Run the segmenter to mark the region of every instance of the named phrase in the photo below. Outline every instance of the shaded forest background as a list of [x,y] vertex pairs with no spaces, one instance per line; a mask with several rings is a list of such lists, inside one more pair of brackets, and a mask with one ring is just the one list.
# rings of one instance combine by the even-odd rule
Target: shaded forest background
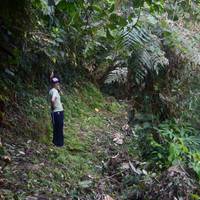
[[[124,191],[132,191],[132,196],[128,199],[171,199],[181,197],[185,199],[199,199],[200,157],[200,139],[199,135],[200,125],[200,97],[199,93],[200,81],[199,71],[200,63],[200,4],[199,0],[183,1],[170,0],[166,1],[136,0],[108,0],[102,1],[90,0],[86,1],[78,0],[7,0],[0,7],[0,127],[2,144],[1,145],[1,159],[3,164],[9,161],[4,143],[12,144],[12,138],[24,138],[38,141],[42,144],[49,144],[51,139],[51,125],[49,119],[48,95],[49,83],[49,77],[52,71],[60,77],[65,94],[63,101],[66,111],[66,121],[69,127],[75,127],[77,122],[82,122],[81,130],[88,126],[87,122],[98,127],[102,116],[90,120],[92,110],[98,113],[100,109],[115,113],[127,110],[127,128],[131,133],[129,144],[129,157],[134,152],[140,160],[148,163],[145,170],[153,172],[148,180],[141,179],[136,183],[130,177],[126,178]],[[115,191],[121,200],[129,198],[120,191]],[[157,176],[160,182],[154,187],[148,185],[155,184]],[[76,130],[67,130],[74,133],[68,136],[72,139]],[[116,101],[126,103],[125,108]],[[96,199],[92,195],[86,198]],[[68,138],[68,146],[72,141]],[[74,198],[82,194],[77,193]],[[78,143],[77,139],[72,146]],[[142,196],[143,191],[148,192]],[[147,185],[152,189],[146,189]],[[166,196],[168,192],[170,196]]]

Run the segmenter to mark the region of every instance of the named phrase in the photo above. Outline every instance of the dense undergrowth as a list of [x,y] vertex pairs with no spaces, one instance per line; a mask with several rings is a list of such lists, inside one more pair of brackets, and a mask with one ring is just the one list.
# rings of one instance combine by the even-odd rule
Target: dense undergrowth
[[[200,141],[199,137],[200,123],[199,105],[200,101],[199,94],[200,79],[199,74],[200,59],[199,48],[200,41],[199,30],[199,0],[184,1],[162,0],[121,1],[107,0],[103,1],[61,0],[7,0],[0,8],[0,165],[0,186],[1,198],[10,199],[78,199],[119,200],[123,199],[148,200],[176,200],[200,199],[199,183],[200,179]],[[49,77],[52,72],[62,80],[64,91],[62,98],[65,111],[65,147],[58,149],[51,144],[52,136],[48,91]],[[116,97],[119,101],[107,95]]]
[[[29,95],[27,106],[23,98],[17,102],[21,109],[20,113],[14,109],[7,110],[2,136],[1,157],[9,157],[10,159],[1,172],[1,198],[6,199],[26,199],[30,198],[59,199],[104,199],[108,196],[118,200],[124,199],[170,199],[173,197],[181,198],[199,199],[198,178],[199,170],[198,166],[199,158],[199,154],[196,150],[199,144],[198,140],[195,140],[195,129],[185,123],[176,120],[166,121],[160,124],[154,116],[142,113],[135,113],[134,119],[128,119],[127,109],[131,106],[124,102],[118,103],[114,98],[102,96],[101,92],[93,85],[88,83],[81,83],[82,87],[78,85],[70,90],[64,90],[63,100],[65,112],[65,124],[64,128],[65,136],[65,144],[63,148],[56,148],[51,144],[52,134],[52,130],[49,109],[48,94],[41,93],[37,94],[31,93]],[[24,106],[20,106],[22,102]]]

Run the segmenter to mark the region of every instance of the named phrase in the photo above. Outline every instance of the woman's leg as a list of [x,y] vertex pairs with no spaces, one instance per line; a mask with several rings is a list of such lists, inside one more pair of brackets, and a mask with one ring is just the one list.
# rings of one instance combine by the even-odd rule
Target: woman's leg
[[53,111],[51,114],[52,119],[53,131],[53,140],[52,141],[54,145],[55,143],[55,146],[57,142],[56,141],[56,129],[55,118],[55,114]]
[[55,112],[54,115],[55,127],[54,131],[55,130],[54,138],[53,139],[53,143],[57,146],[63,146],[64,144],[64,140],[63,131],[64,117],[63,112]]

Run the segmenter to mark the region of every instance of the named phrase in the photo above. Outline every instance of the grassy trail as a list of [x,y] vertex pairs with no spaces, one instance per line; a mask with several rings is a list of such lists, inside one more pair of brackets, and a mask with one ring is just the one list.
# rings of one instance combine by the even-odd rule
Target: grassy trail
[[[118,194],[121,193],[122,186],[120,182],[123,173],[126,169],[125,164],[128,161],[133,149],[125,140],[129,137],[127,131],[123,127],[127,122],[126,105],[111,101],[104,101],[102,105],[88,106],[92,109],[86,111],[86,106],[78,105],[82,102],[77,100],[77,103],[72,105],[76,111],[81,113],[74,117],[69,118],[69,110],[67,111],[65,121],[65,146],[62,148],[56,148],[51,145],[51,137],[44,143],[43,138],[40,142],[28,138],[15,135],[14,137],[10,134],[4,132],[3,139],[3,145],[7,155],[11,158],[11,162],[1,171],[0,188],[1,199],[82,199],[104,199],[107,194],[116,199]],[[68,96],[68,104],[70,100]],[[9,134],[7,138],[5,134]],[[64,100],[66,106],[66,100]]]

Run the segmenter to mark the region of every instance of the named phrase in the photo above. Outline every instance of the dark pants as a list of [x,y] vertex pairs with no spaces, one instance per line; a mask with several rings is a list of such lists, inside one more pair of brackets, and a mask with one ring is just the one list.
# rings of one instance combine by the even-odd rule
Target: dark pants
[[63,146],[64,144],[63,128],[64,122],[64,112],[62,111],[58,112],[54,112],[50,115],[52,115],[53,131],[53,141],[52,141],[54,145],[59,146]]

